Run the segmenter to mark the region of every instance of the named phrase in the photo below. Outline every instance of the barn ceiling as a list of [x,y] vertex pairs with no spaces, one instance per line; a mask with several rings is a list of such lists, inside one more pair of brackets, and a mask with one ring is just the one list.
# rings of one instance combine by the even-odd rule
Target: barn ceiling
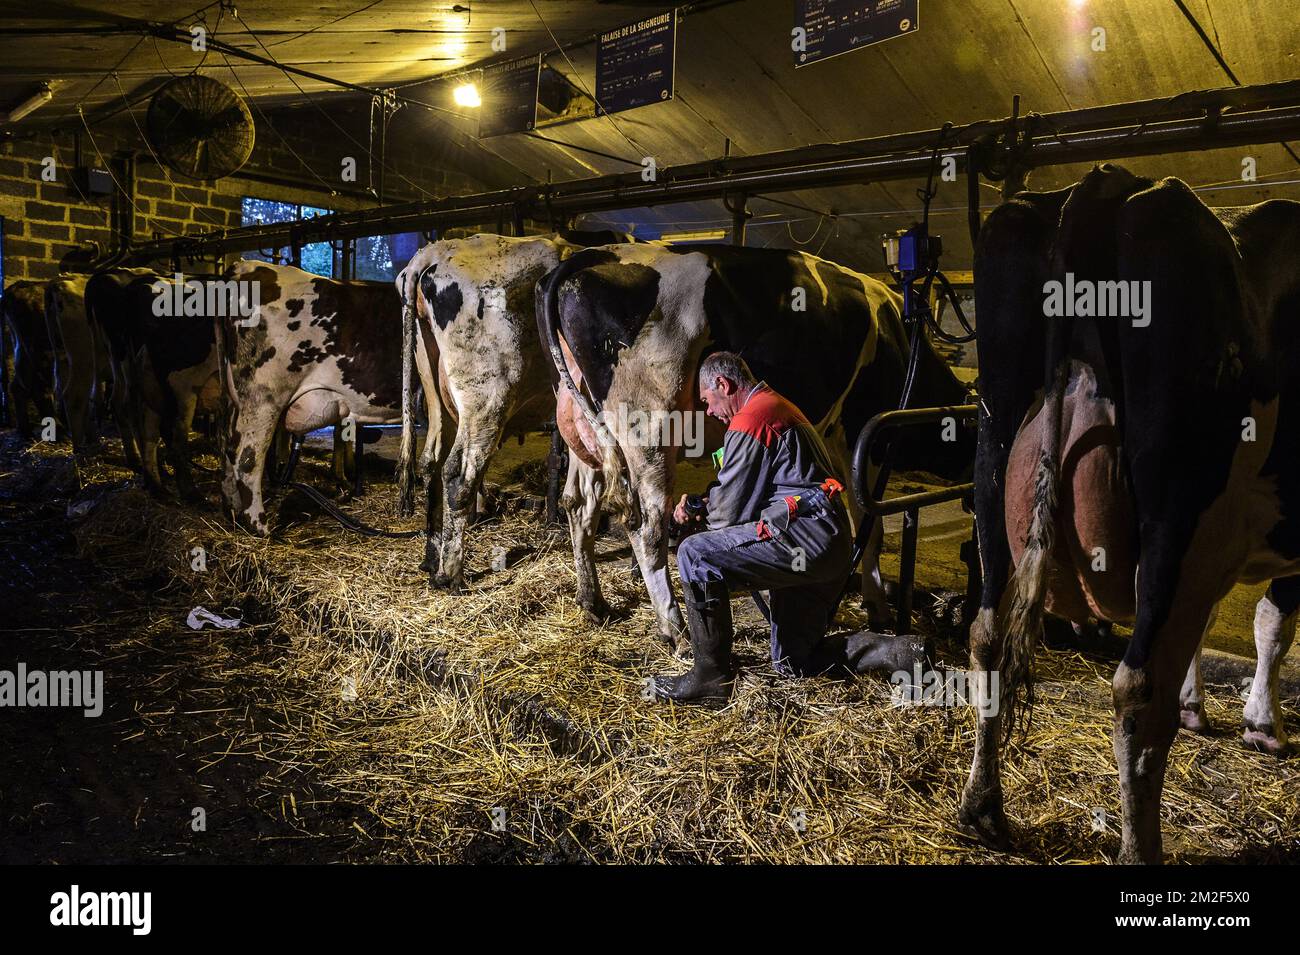
[[[1025,111],[1051,112],[1233,85],[1263,83],[1300,78],[1300,23],[1293,0],[1183,0],[1186,15],[1176,0],[922,0],[918,32],[795,71],[790,46],[794,0],[740,0],[695,4],[679,24],[675,99],[606,118],[591,118],[539,129],[553,143],[522,133],[476,141],[474,111],[453,109],[449,92],[469,66],[531,53],[547,53],[546,63],[589,91],[594,83],[594,33],[668,8],[660,3],[565,0],[463,0],[459,3],[355,0],[343,5],[297,0],[243,0],[236,15],[214,3],[196,15],[179,16],[175,4],[140,0],[22,3],[0,0],[6,13],[0,28],[0,109],[13,105],[45,80],[55,86],[55,99],[27,122],[45,124],[74,121],[78,104],[92,118],[146,95],[171,73],[198,69],[244,90],[268,110],[313,99],[325,105],[356,100],[357,95],[267,66],[209,53],[205,61],[183,44],[141,35],[140,22],[171,23],[186,30],[200,19],[223,42],[279,62],[366,87],[394,87],[436,109],[404,108],[393,118],[392,135],[457,143],[500,183],[570,179],[628,170],[644,156],[654,156],[660,167],[722,155],[727,141],[733,156],[1006,116],[1016,93]],[[913,181],[774,196],[785,204],[753,200],[752,244],[803,247],[866,268],[878,268],[877,235],[906,225],[918,207]],[[1127,161],[1137,172],[1178,176],[1201,188],[1210,204],[1243,204],[1276,195],[1299,198],[1297,160],[1278,144]],[[717,202],[600,214],[599,221],[634,227],[643,234],[725,228],[730,218]],[[967,266],[964,183],[940,184],[933,218],[948,240],[950,268]],[[1062,167],[1036,172],[1033,185],[1050,188],[1078,177],[1080,168]],[[1254,157],[1259,182],[1241,182],[1242,159]],[[492,51],[493,27],[506,28],[508,54]],[[1105,29],[1105,51],[1094,51],[1095,28]],[[996,204],[997,190],[986,186],[986,205]]]

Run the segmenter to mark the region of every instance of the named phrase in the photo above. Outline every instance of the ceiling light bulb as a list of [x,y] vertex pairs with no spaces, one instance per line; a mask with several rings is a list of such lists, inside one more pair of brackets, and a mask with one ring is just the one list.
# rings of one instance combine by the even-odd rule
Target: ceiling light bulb
[[454,91],[453,98],[457,106],[466,107],[477,107],[481,106],[481,99],[476,85],[472,83],[468,83],[457,87]]

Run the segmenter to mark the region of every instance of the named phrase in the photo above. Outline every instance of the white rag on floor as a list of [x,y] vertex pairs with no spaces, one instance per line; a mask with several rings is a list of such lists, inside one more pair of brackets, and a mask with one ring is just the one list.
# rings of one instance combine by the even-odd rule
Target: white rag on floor
[[226,618],[213,613],[201,605],[191,610],[187,619],[187,624],[191,629],[200,630],[209,625],[224,629],[229,629],[239,627],[242,619],[236,618]]

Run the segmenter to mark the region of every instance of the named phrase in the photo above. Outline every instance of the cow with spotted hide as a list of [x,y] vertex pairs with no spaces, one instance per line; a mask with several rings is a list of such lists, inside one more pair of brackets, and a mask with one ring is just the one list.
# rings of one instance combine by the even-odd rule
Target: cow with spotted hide
[[118,419],[126,462],[138,470],[146,486],[154,493],[163,494],[163,482],[156,455],[160,439],[164,441],[180,494],[187,500],[199,501],[190,471],[189,432],[197,408],[212,411],[219,407],[220,393],[216,379],[218,362],[213,319],[205,314],[171,315],[168,308],[156,307],[156,298],[174,299],[173,279],[144,268],[115,268],[93,274],[85,286],[85,302],[94,335],[102,337],[112,373],[114,406]]
[[[601,502],[624,522],[655,608],[661,637],[678,645],[683,623],[668,574],[666,522],[670,517],[680,434],[637,435],[637,422],[663,420],[671,412],[703,414],[695,388],[700,361],[708,350],[739,352],[756,375],[800,408],[825,440],[843,482],[850,478],[849,446],[871,416],[897,407],[905,375],[908,350],[899,295],[878,281],[812,255],[791,251],[716,245],[677,247],[630,245],[587,250],[573,255],[539,284],[537,312],[541,337],[549,351],[557,384],[557,422],[581,468],[572,469],[566,492],[581,604],[603,607],[594,559],[594,538]],[[939,426],[899,441],[893,465],[957,479],[969,470],[974,440],[964,433],[945,443]],[[967,391],[922,335],[912,406],[950,406],[964,403]],[[888,615],[877,559],[883,530],[877,521],[864,564],[864,602],[874,622]],[[847,497],[855,524],[862,519],[852,494]],[[715,447],[722,435],[705,433]]]
[[[259,304],[247,315],[222,318],[219,323],[223,384],[230,403],[227,420],[223,496],[230,515],[239,526],[262,536],[269,531],[262,484],[269,448],[280,423],[288,433],[299,435],[351,419],[357,427],[402,421],[402,314],[400,301],[389,283],[332,280],[289,266],[244,259],[227,271],[225,278],[242,284],[257,283]],[[437,388],[426,392],[426,400],[437,401]]]
[[[1005,848],[1009,839],[1000,775],[1000,745],[1027,716],[1032,700],[1032,657],[1047,609],[1079,622],[1089,617],[1132,623],[1134,632],[1113,678],[1113,744],[1119,772],[1122,818],[1121,862],[1161,862],[1160,805],[1169,750],[1180,726],[1204,732],[1198,650],[1220,602],[1237,582],[1272,583],[1255,610],[1257,671],[1244,712],[1246,745],[1276,753],[1289,748],[1278,696],[1279,667],[1293,640],[1300,603],[1300,257],[1300,203],[1276,199],[1246,208],[1209,208],[1177,178],[1154,181],[1105,164],[1069,188],[1049,193],[1023,192],[991,213],[980,234],[975,257],[981,407],[976,465],[976,522],[983,573],[983,595],[969,635],[973,671],[1000,671],[1001,706],[979,709],[975,751],[960,810],[960,824],[990,844]],[[1075,286],[1115,300],[1121,288],[1145,298],[1144,316],[1068,317],[1045,305],[1053,284],[1069,277]]]
[[540,429],[555,412],[548,360],[538,340],[533,296],[536,283],[567,256],[584,247],[627,240],[620,233],[571,231],[553,235],[510,237],[488,234],[433,242],[420,249],[396,280],[413,331],[415,363],[425,395],[436,394],[442,400],[430,403],[429,434],[419,463],[426,490],[426,564],[433,587],[459,592],[464,586],[464,534],[473,501],[493,456],[507,438]]

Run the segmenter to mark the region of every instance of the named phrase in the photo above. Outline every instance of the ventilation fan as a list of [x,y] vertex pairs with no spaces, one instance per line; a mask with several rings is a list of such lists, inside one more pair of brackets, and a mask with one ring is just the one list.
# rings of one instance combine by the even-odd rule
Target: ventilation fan
[[225,84],[205,76],[193,74],[171,80],[157,90],[150,102],[147,117],[148,136],[160,159],[172,170],[191,179],[210,180],[222,178],[238,170],[248,159],[254,146],[255,128],[251,114],[243,99]]

